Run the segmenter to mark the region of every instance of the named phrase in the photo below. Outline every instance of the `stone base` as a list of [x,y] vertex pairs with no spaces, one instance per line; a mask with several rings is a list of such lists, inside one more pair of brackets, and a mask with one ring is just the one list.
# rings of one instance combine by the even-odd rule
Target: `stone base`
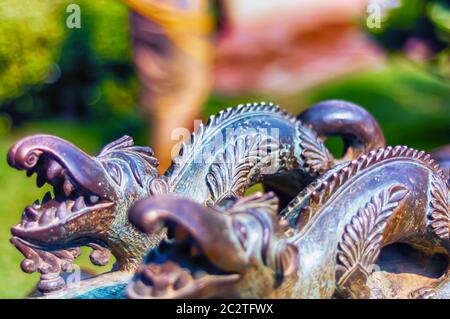
[[38,299],[120,299],[125,298],[124,289],[131,278],[133,274],[128,272],[119,271],[115,271],[96,276],[91,278],[74,283],[69,284],[67,287],[61,290],[57,291],[37,297],[32,297]]

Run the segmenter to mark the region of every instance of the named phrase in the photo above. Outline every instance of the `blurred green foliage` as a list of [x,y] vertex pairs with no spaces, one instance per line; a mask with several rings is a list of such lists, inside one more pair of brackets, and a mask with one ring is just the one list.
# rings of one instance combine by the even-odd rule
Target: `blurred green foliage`
[[411,56],[420,44],[422,50],[424,49],[428,51],[424,57],[424,61],[418,64],[433,73],[442,76],[447,79],[450,79],[450,4],[447,0],[402,0],[399,7],[389,9],[385,12],[385,16],[381,24],[381,28],[371,28],[367,29],[374,39],[386,50],[390,52],[405,54]]
[[51,66],[60,52],[64,31],[61,27],[61,1],[31,0],[26,1],[8,0],[3,0],[0,5],[0,101],[14,98],[22,94],[31,86],[45,81]]
[[448,46],[450,38],[450,23],[448,19],[450,15],[450,4],[444,0],[402,0],[400,6],[385,11],[385,16],[381,24],[381,28],[369,28],[368,31],[388,49],[395,50],[399,50],[403,49],[406,42],[409,38],[414,37],[420,38],[426,41],[431,45],[433,50],[439,51]]
[[[138,83],[135,75],[131,58],[131,46],[129,38],[128,17],[128,8],[120,1],[115,0],[77,1],[60,0],[54,1],[8,1],[0,6],[0,64],[8,65],[8,69],[0,68],[0,110],[7,114],[13,126],[17,126],[30,121],[52,118],[61,118],[101,122],[109,128],[105,133],[105,140],[127,132],[131,135],[144,127],[144,122],[136,112],[138,93]],[[66,10],[68,4],[79,4],[81,13],[81,28],[70,29],[66,25],[66,20],[70,15]]]
[[440,146],[450,143],[450,83],[412,66],[403,59],[392,60],[388,67],[381,70],[356,74],[332,83],[317,88],[304,93],[300,98],[308,104],[327,99],[341,99],[348,100],[361,105],[369,111],[378,121],[385,135],[387,145],[404,145],[428,151]]

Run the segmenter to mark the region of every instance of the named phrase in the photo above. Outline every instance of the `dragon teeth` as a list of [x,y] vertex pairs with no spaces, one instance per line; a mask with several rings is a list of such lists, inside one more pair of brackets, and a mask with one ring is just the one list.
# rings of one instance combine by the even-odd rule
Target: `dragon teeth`
[[74,187],[71,182],[67,179],[65,179],[63,186],[63,190],[65,195],[67,196],[71,196],[70,195],[74,189]]
[[92,195],[89,197],[89,201],[93,204],[97,203],[99,201],[99,197],[94,195]]
[[30,229],[35,227],[39,224],[36,222],[29,222],[25,224],[24,227],[26,229]]
[[73,210],[74,212],[73,207],[75,202],[72,200],[68,200],[64,203],[66,203],[68,213],[72,212]]
[[73,207],[73,211],[78,211],[86,207],[86,205],[83,197],[82,196],[77,198]]
[[58,208],[56,212],[56,217],[57,217],[62,220],[63,219],[68,215],[67,205],[64,201]]
[[33,221],[36,221],[40,215],[38,211],[37,211],[35,207],[28,207],[30,206],[26,207],[25,212],[26,217]]
[[39,220],[39,224],[40,226],[44,226],[50,224],[54,219],[54,209],[47,209],[47,210],[43,212]]

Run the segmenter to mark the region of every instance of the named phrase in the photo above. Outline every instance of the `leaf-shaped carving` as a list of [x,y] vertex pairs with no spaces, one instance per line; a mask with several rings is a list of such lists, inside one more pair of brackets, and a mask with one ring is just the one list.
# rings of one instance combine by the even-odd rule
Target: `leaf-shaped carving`
[[312,173],[321,174],[333,166],[334,160],[332,156],[324,144],[310,128],[299,125],[297,129],[301,145],[302,151],[302,157],[306,170]]
[[365,207],[361,208],[346,227],[341,241],[338,245],[337,262],[337,273],[339,278],[339,282],[343,283],[352,271],[357,268],[367,274],[370,274],[370,266],[374,264],[379,254],[387,221],[395,209],[408,192],[408,189],[403,185],[399,184],[395,184],[388,189],[371,198]]
[[228,196],[237,196],[241,195],[249,185],[250,171],[270,152],[278,151],[279,146],[273,138],[261,135],[253,134],[254,135],[238,136],[235,143],[227,145],[224,151],[219,154],[211,165],[206,178],[207,185],[210,191],[212,200],[216,202]]
[[431,200],[430,205],[431,207],[429,212],[427,215],[430,220],[430,225],[434,232],[439,238],[444,239],[450,239],[450,220],[449,203],[448,196],[449,192],[448,188],[444,179],[439,176],[432,175],[431,184]]

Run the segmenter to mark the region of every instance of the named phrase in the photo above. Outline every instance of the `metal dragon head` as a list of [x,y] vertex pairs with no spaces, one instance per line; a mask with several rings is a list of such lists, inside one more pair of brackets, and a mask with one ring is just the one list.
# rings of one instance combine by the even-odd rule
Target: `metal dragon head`
[[295,274],[298,255],[296,247],[277,237],[274,221],[278,200],[271,192],[264,195],[257,194],[241,199],[222,210],[212,207],[206,207],[185,198],[166,195],[157,196],[138,202],[131,210],[129,215],[131,222],[143,231],[149,233],[163,226],[168,227],[168,238],[162,242],[158,249],[150,252],[144,264],[137,272],[126,290],[130,298],[197,298],[220,297],[267,297],[280,285],[284,277]]
[[21,223],[12,228],[12,234],[29,243],[38,247],[63,248],[91,243],[97,243],[109,248],[116,257],[120,268],[130,268],[139,263],[141,257],[155,239],[141,234],[128,222],[127,211],[136,201],[158,190],[162,191],[156,167],[158,163],[150,148],[135,146],[131,137],[125,136],[107,145],[94,158],[70,143],[60,138],[48,135],[34,135],[21,140],[11,147],[8,153],[8,164],[20,170],[25,170],[28,176],[37,175],[37,186],[41,187],[46,183],[53,185],[53,195],[49,191],[42,200],[26,207],[23,213]]

